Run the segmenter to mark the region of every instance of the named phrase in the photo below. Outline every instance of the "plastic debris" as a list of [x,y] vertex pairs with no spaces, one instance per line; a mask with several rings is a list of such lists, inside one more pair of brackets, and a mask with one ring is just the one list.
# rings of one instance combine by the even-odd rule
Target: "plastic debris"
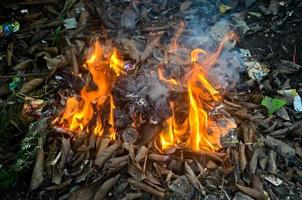
[[222,15],[226,13],[228,11],[232,9],[232,7],[225,4],[220,4],[219,9],[220,14]]
[[11,91],[15,91],[20,89],[22,85],[23,81],[20,77],[15,77],[11,80],[13,81],[9,84],[9,90]]
[[267,108],[268,114],[268,115],[272,115],[275,112],[282,108],[286,103],[286,101],[282,99],[273,98],[266,96],[265,96],[261,102],[261,105]]
[[64,20],[63,19],[64,25],[64,27],[67,29],[73,29],[77,28],[77,22],[75,18],[69,18]]
[[297,92],[296,89],[285,89],[287,90],[282,90],[276,91],[280,94],[285,96],[286,97],[292,97],[293,99],[293,103],[295,111],[300,112],[302,112],[302,102],[301,98]]
[[252,56],[249,50],[247,49],[241,49],[243,48],[239,49],[239,52],[242,58],[244,58],[244,59],[252,57]]
[[284,182],[282,180],[272,175],[268,175],[263,178],[274,185],[274,186],[278,186],[282,184]]
[[135,69],[135,65],[131,63],[125,63],[124,68],[126,71],[131,71]]
[[221,137],[220,142],[223,148],[224,147],[235,147],[239,142],[238,138],[237,137],[237,131],[234,127],[233,129],[230,129],[229,132]]
[[11,34],[16,32],[19,31],[20,27],[20,26],[19,22],[15,21],[10,23],[5,23],[1,25],[0,26],[0,37],[4,36],[5,37],[10,36]]
[[250,62],[245,62],[245,66],[247,66],[247,69],[249,77],[255,80],[260,81],[266,76],[267,76],[270,70],[269,70],[267,66],[256,61],[251,61],[253,62],[248,61]]
[[302,106],[301,97],[297,94],[294,98],[294,103],[293,101],[295,111],[300,112],[302,112]]

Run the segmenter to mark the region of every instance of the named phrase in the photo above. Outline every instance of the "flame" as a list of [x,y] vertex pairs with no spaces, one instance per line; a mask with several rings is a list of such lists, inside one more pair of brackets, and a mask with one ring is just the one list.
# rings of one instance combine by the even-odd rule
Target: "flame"
[[179,81],[175,79],[172,78],[170,79],[165,78],[164,75],[163,69],[159,67],[158,70],[158,74],[159,80],[160,80],[164,82],[173,90],[175,89],[175,87],[179,86]]
[[[210,133],[209,130],[209,123],[215,123],[208,118],[207,110],[213,109],[212,108],[213,103],[219,103],[221,97],[218,92],[210,83],[206,78],[207,72],[211,66],[215,64],[224,46],[227,41],[237,39],[237,36],[233,33],[228,33],[223,40],[217,50],[217,51],[211,54],[202,49],[194,49],[191,53],[191,58],[192,68],[187,78],[187,92],[189,107],[189,112],[187,118],[183,124],[179,125],[176,122],[174,111],[175,107],[173,104],[171,105],[172,111],[172,116],[166,120],[167,127],[160,135],[160,140],[162,149],[165,150],[174,146],[183,145],[195,152],[200,152],[201,150],[216,151],[221,148],[220,141],[221,136],[227,133],[228,130],[237,126],[232,120],[225,120],[224,126],[217,125],[217,128],[212,128]],[[173,82],[164,78],[161,71],[159,71],[159,75],[160,79],[173,86],[174,82]],[[206,57],[203,61],[199,62],[199,55],[202,54]]]
[[66,102],[66,106],[62,115],[59,121],[59,125],[71,131],[77,132],[80,131],[85,131],[90,132],[90,127],[92,128],[91,132],[96,135],[101,136],[104,132],[104,126],[101,115],[102,109],[105,104],[109,99],[110,109],[109,117],[108,121],[111,126],[109,132],[111,138],[114,139],[115,138],[114,121],[114,110],[115,108],[112,96],[111,95],[111,87],[112,83],[110,69],[118,76],[122,74],[123,61],[118,58],[118,53],[115,48],[109,60],[106,60],[100,42],[95,42],[93,47],[93,51],[86,61],[85,66],[90,73],[93,81],[98,88],[94,90],[90,88],[89,84],[86,84],[82,89],[80,93],[80,98],[72,97],[68,98]]

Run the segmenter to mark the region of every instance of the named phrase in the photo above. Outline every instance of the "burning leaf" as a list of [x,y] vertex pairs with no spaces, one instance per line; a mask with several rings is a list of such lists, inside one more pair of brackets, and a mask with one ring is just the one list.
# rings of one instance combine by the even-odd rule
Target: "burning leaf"
[[35,78],[31,80],[23,84],[23,85],[19,91],[20,93],[27,94],[38,87],[38,86],[44,82],[44,79],[42,78]]
[[283,107],[286,103],[286,101],[282,99],[273,98],[266,96],[265,96],[261,103],[261,105],[266,107],[268,112],[268,115],[271,115],[278,110]]
[[112,187],[116,184],[120,177],[120,174],[118,174],[118,175],[110,179],[106,180],[98,190],[95,195],[94,198],[96,200],[101,200],[105,199],[106,194],[109,192]]

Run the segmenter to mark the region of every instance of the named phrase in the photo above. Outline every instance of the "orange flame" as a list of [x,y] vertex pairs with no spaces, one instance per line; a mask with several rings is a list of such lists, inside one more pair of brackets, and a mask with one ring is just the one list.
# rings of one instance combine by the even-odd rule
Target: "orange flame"
[[[216,52],[209,55],[204,49],[194,49],[191,53],[192,70],[188,76],[187,83],[188,100],[189,106],[189,113],[185,122],[177,126],[174,111],[174,105],[171,106],[173,112],[171,117],[166,120],[167,127],[160,135],[161,146],[163,150],[179,145],[183,145],[195,152],[198,152],[202,150],[215,151],[219,150],[221,147],[219,139],[222,135],[226,134],[229,129],[236,127],[236,124],[230,120],[225,120],[226,124],[222,127],[218,125],[218,128],[212,128],[210,134],[208,123],[213,123],[213,120],[208,119],[208,114],[206,110],[212,109],[208,102],[218,103],[221,98],[218,91],[212,86],[206,78],[207,72],[212,65],[215,64],[226,42],[230,40],[237,39],[237,36],[233,33],[226,35]],[[202,61],[198,63],[199,55],[204,54],[206,58]],[[171,85],[175,82],[160,78]],[[159,77],[163,77],[161,72],[159,70]]]
[[[92,121],[95,121],[95,125],[91,124],[93,126],[92,132],[96,135],[101,136],[104,132],[104,128],[100,113],[105,104],[107,100],[109,100],[110,106],[110,110],[109,117],[108,121],[111,127],[109,133],[112,139],[116,138],[115,137],[114,122],[114,117],[113,113],[114,109],[114,104],[113,99],[110,93],[111,91],[110,68],[115,72],[116,76],[118,76],[123,73],[122,71],[123,63],[118,57],[117,50],[114,50],[109,60],[104,60],[103,50],[100,43],[97,41],[94,45],[92,54],[88,58],[86,62],[85,66],[90,73],[93,81],[96,85],[98,89],[92,90],[87,83],[82,89],[80,93],[80,99],[73,97],[67,98],[66,106],[62,115],[60,119],[59,124],[69,130],[77,132],[78,131],[90,131],[89,126]],[[93,111],[96,110],[96,113]]]

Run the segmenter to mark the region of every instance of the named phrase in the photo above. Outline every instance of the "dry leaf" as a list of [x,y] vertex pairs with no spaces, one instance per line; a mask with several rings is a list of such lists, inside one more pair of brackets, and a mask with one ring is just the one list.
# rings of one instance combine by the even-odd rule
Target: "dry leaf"
[[184,11],[188,9],[189,9],[193,2],[188,0],[184,2],[180,5],[180,11]]
[[120,174],[118,174],[118,175],[110,179],[106,180],[98,190],[95,195],[94,198],[96,200],[100,200],[105,199],[106,194],[109,192],[112,187],[116,184],[120,177]]
[[127,193],[126,196],[121,199],[122,200],[129,200],[140,199],[138,198],[142,197],[143,194],[139,192],[137,193]]
[[23,70],[28,68],[32,66],[33,66],[33,60],[31,59],[27,59],[29,60],[26,60],[18,64],[11,68],[16,71],[19,70]]
[[19,93],[27,94],[38,87],[38,86],[44,82],[44,79],[42,78],[35,78],[23,84],[20,90],[19,89]]
[[141,147],[137,153],[135,159],[136,162],[140,162],[142,160],[147,156],[148,152],[148,148],[144,146],[141,146]]
[[121,17],[121,27],[125,28],[126,29],[130,29],[130,30],[134,29],[135,26],[137,21],[138,16],[134,9],[132,7],[128,6],[124,11]]
[[38,144],[41,148],[38,151],[36,156],[36,160],[34,168],[32,175],[30,187],[30,191],[32,191],[38,188],[43,182],[44,178],[43,179],[44,163],[44,156],[43,143],[43,139],[41,136],[38,140]]
[[95,192],[98,187],[98,182],[92,184],[87,186],[81,187],[80,188],[76,190],[71,193],[68,199],[71,200],[90,200],[94,198]]
[[96,157],[96,158],[100,157],[102,153],[108,146],[111,140],[109,137],[106,137],[102,138],[100,143]]
[[239,154],[240,164],[240,168],[242,172],[244,171],[247,163],[245,152],[245,145],[241,143],[239,145]]
[[148,193],[152,194],[159,197],[160,198],[164,199],[165,195],[165,193],[157,190],[151,187],[146,184],[144,184],[144,183],[129,179],[128,182],[133,186],[136,188]]
[[160,39],[161,37],[159,36],[155,38],[148,44],[147,45],[141,56],[141,62],[144,62],[152,53],[154,48],[158,46],[159,44]]
[[102,167],[104,164],[112,155],[121,145],[121,143],[122,142],[118,141],[116,142],[112,145],[105,149],[104,150],[97,158],[96,156],[95,162],[94,164],[100,167]]
[[263,191],[259,191],[255,189],[249,187],[243,186],[239,184],[235,184],[237,188],[246,194],[258,200],[264,200],[265,198],[264,192]]
[[186,161],[184,164],[185,170],[185,174],[191,184],[198,190],[203,194],[205,195],[205,193],[206,193],[204,188],[198,179],[195,175],[193,171],[189,165],[188,165]]
[[108,168],[114,168],[119,164],[123,162],[128,160],[129,159],[129,155],[125,155],[125,156],[118,157],[109,159],[107,163],[106,164]]
[[141,51],[138,46],[139,46],[138,42],[133,39],[124,39],[123,41],[122,39],[123,46],[125,50],[130,57],[137,62],[139,62],[140,58]]

